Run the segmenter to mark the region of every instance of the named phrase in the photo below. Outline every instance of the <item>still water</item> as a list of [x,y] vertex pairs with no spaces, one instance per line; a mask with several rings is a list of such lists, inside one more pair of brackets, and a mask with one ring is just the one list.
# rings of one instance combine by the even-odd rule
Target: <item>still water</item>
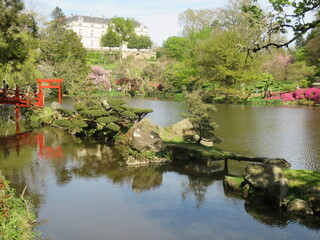
[[[117,164],[117,151],[107,146],[79,141],[55,129],[42,129],[37,131],[16,135],[1,137],[0,142],[3,152],[0,156],[0,171],[20,193],[27,184],[28,194],[35,206],[38,218],[43,224],[38,227],[44,238],[63,240],[89,240],[173,239],[177,240],[214,239],[320,239],[320,217],[292,219],[284,213],[261,206],[247,205],[244,200],[225,193],[222,184],[223,172],[223,163],[217,162],[215,170],[202,175],[185,167],[173,166],[124,167]],[[319,126],[320,109],[288,108],[256,106],[217,105],[218,112],[213,116],[220,127],[216,134],[224,140],[220,147],[237,153],[269,157],[284,157],[291,163],[293,168],[320,169],[320,130]],[[130,98],[128,105],[139,107],[154,108],[154,112],[148,116],[156,123],[164,127],[180,120],[179,114],[183,109],[182,103],[165,100]],[[245,165],[235,161],[230,163],[228,171],[232,173],[242,172]]]

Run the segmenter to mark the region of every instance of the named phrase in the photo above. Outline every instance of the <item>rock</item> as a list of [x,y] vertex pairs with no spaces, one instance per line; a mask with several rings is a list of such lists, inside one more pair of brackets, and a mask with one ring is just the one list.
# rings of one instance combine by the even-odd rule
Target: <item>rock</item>
[[308,206],[307,202],[301,199],[296,199],[294,200],[288,204],[287,211],[295,214],[302,215],[313,215],[313,212],[309,205]]
[[62,108],[62,105],[56,102],[52,102],[50,106],[53,110],[55,110],[59,108]]
[[282,200],[286,195],[288,191],[289,187],[287,178],[283,178],[277,181],[276,180],[273,184],[272,183],[268,189],[268,192],[269,200],[279,206],[280,208]]
[[290,168],[291,166],[291,164],[287,161],[285,159],[279,158],[272,159],[264,158],[266,159],[262,162],[265,164],[268,164],[275,165],[281,168]]
[[163,148],[163,143],[158,132],[159,130],[157,126],[149,119],[144,119],[139,122],[135,123],[135,125],[130,129],[126,135],[126,137],[128,140],[128,144],[134,149],[140,152],[150,151],[157,152],[161,151]]
[[246,175],[245,179],[252,187],[261,189],[266,190],[267,190],[277,181],[284,178],[281,168],[277,167],[273,165],[263,164],[248,164],[245,169],[245,175]]
[[188,137],[192,136],[193,140],[197,140],[199,138],[195,134],[191,129],[193,127],[191,123],[188,118],[186,118],[164,129],[167,131],[172,134],[173,134],[173,136],[177,138],[184,139],[187,137]]
[[228,176],[224,176],[223,183],[223,185],[225,189],[231,191],[229,190],[234,191],[241,192],[241,184],[235,180],[236,178]]
[[107,99],[103,99],[102,101],[101,99],[101,103],[102,105],[105,109],[106,110],[110,109],[110,105],[108,103]]
[[306,201],[313,211],[315,213],[319,214],[320,212],[320,190],[311,188],[313,189],[307,189],[302,193],[305,197],[306,195]]

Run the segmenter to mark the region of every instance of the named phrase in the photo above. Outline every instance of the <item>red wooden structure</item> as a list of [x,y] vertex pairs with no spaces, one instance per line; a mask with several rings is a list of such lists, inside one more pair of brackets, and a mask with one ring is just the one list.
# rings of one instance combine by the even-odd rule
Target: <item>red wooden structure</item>
[[[57,88],[58,90],[58,100],[61,105],[62,101],[61,84],[63,80],[64,79],[37,79],[38,85],[38,92],[37,94],[25,91],[21,91],[17,84],[15,89],[2,89],[2,91],[0,91],[0,104],[4,104],[15,105],[16,107],[16,121],[19,121],[20,116],[20,112],[19,107],[30,107],[34,106],[39,107],[43,107],[44,105],[44,95],[42,89],[45,88]],[[53,83],[57,83],[57,85],[53,85]]]
[[[47,88],[57,88],[58,90],[58,101],[61,105],[62,101],[61,84],[63,81],[63,79],[37,79],[39,92],[39,97],[41,98],[42,102],[42,108],[44,104],[44,99],[42,89]],[[56,85],[53,85],[54,84]]]

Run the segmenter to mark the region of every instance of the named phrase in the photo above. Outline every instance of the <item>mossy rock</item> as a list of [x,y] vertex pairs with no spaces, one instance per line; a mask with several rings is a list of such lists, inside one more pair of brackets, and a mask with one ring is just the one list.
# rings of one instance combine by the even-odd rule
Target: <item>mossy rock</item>
[[107,116],[110,114],[107,111],[103,110],[83,110],[79,112],[80,115],[84,117],[93,118],[97,118],[105,116]]
[[73,112],[69,109],[62,108],[59,108],[55,110],[57,111],[64,117],[73,117]]
[[71,122],[73,126],[80,128],[83,128],[88,127],[88,126],[85,121],[81,120],[72,120]]
[[118,132],[120,130],[120,126],[118,126],[118,125],[114,123],[111,123],[109,124],[105,127],[109,130],[114,132]]
[[108,124],[113,123],[119,121],[119,118],[118,118],[114,116],[110,116],[108,117],[101,117],[97,119],[97,122],[101,124]]
[[55,120],[54,123],[54,124],[64,128],[72,128],[72,124],[69,120],[63,119],[57,119],[59,120]]

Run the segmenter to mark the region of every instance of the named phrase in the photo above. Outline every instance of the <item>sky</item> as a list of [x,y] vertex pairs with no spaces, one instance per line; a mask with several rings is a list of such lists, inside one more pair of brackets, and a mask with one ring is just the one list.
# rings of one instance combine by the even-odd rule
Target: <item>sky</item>
[[51,11],[57,6],[60,7],[66,16],[73,14],[89,16],[101,17],[104,16],[108,18],[111,18],[115,16],[129,18],[133,18],[148,27],[151,40],[156,44],[160,46],[169,36],[179,36],[182,30],[178,25],[178,15],[189,8],[194,9],[212,9],[225,7],[227,3],[227,0],[25,0],[26,9],[32,9],[45,15],[49,16]]

